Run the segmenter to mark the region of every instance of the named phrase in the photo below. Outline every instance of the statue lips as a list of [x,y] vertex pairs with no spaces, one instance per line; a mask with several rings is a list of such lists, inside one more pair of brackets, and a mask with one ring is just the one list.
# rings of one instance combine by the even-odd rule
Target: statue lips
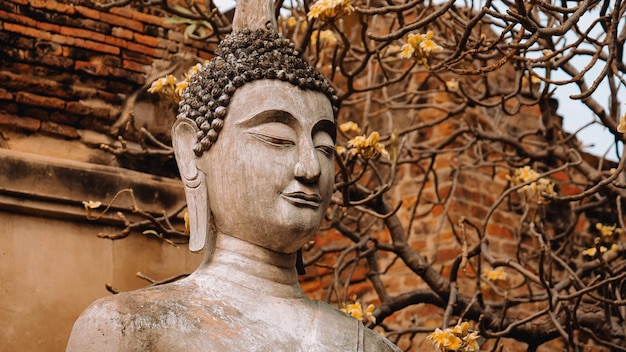
[[318,208],[321,203],[321,197],[316,194],[310,194],[303,192],[291,192],[289,193],[282,193],[282,196],[288,201],[294,205],[299,207],[303,207]]

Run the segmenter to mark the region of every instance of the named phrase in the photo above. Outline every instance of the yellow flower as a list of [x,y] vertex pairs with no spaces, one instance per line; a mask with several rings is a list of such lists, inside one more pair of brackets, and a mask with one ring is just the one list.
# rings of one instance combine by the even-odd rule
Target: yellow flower
[[453,334],[449,333],[446,337],[445,341],[443,345],[446,351],[456,351],[460,350],[463,345],[463,341],[458,337]]
[[193,75],[199,71],[202,67],[203,65],[199,63],[191,67],[185,75],[186,79],[189,81]]
[[526,167],[516,169],[512,176],[506,176],[511,181],[513,185],[518,185],[532,181],[536,181],[519,189],[518,192],[525,192],[529,197],[536,196],[538,204],[543,204],[549,201],[542,196],[543,192],[548,195],[554,196],[558,195],[554,189],[554,183],[545,178],[539,178],[540,174],[535,171],[529,166],[524,166]]
[[189,213],[187,212],[184,213],[184,218],[185,234],[189,235],[190,233],[190,222]]
[[346,149],[342,146],[337,146],[336,149],[337,154],[341,155],[345,153],[346,151]]
[[94,201],[90,200],[88,201],[83,201],[82,203],[87,211],[90,211],[91,209],[95,209],[100,207],[103,204],[99,201]]
[[92,219],[91,216],[91,211],[94,209],[98,208],[103,204],[99,201],[94,201],[90,200],[88,201],[83,201],[82,203],[84,207],[87,214],[86,215],[88,219]]
[[427,56],[431,54],[433,52],[441,51],[443,48],[435,43],[432,39],[434,37],[434,33],[432,31],[428,31],[425,38],[419,44],[420,47],[424,52]]
[[428,339],[432,340],[433,345],[438,349],[441,349],[446,341],[449,334],[449,332],[442,331],[441,329],[437,328],[434,332],[427,336]]
[[297,22],[297,21],[296,17],[292,16],[290,16],[287,20],[287,24],[288,28],[294,28],[296,26]]
[[374,309],[375,311],[375,307],[373,304],[369,304],[364,313],[364,320],[365,320],[373,324],[376,322],[376,318],[373,314]]
[[332,30],[326,30],[320,31],[316,30],[311,33],[311,44],[316,47],[318,38],[319,36],[320,47],[330,47],[334,46],[337,42],[337,38]]
[[339,127],[339,129],[343,132],[347,133],[348,132],[353,132],[357,134],[361,134],[361,130],[358,124],[354,122],[350,121],[348,122],[342,123]]
[[319,19],[323,21],[327,21],[332,20],[338,17],[351,14],[354,10],[353,6],[351,5],[350,0],[319,0],[312,5],[309,12],[307,16],[309,20],[314,19]]
[[[425,35],[417,33],[419,34],[409,34],[408,36],[407,43],[411,46],[415,48],[418,48],[420,44],[424,39],[424,36]],[[433,32],[428,32],[431,33]]]
[[409,44],[404,44],[399,54],[398,53],[399,57],[406,59],[411,59],[413,56],[415,52],[415,48]]
[[621,133],[626,133],[626,112],[621,118],[617,127],[617,131]]
[[472,352],[477,351],[481,348],[480,347],[477,341],[480,337],[479,333],[475,331],[463,337],[463,343],[465,347],[465,351]]
[[532,86],[537,87],[537,85],[541,83],[541,79],[535,75],[533,74],[531,74],[530,81],[526,75],[525,74],[522,78],[522,88],[527,89],[531,87]]
[[453,79],[445,82],[447,89],[452,92],[456,92],[459,91],[459,81]]
[[362,321],[363,317],[363,313],[362,308],[359,302],[355,302],[355,303],[347,305],[344,304],[344,308],[339,309],[341,310],[341,311],[350,315],[357,319],[357,320]]
[[621,232],[621,229],[617,229],[617,225],[611,226],[609,226],[599,223],[596,224],[596,229],[600,232],[601,236],[606,239],[610,239],[613,235],[614,233],[618,233]]
[[351,152],[354,154],[360,154],[363,158],[370,159],[376,157],[379,155],[389,158],[389,154],[386,150],[384,145],[378,142],[379,138],[379,134],[376,130],[367,137],[364,136],[366,135],[358,136],[354,138],[348,142],[348,147],[352,148]]
[[469,329],[469,323],[467,322],[462,322],[453,327],[452,331],[456,334],[462,336],[466,334]]
[[489,280],[493,282],[504,280],[506,280],[507,276],[507,274],[502,267],[497,267],[497,268],[490,270],[489,270],[485,273],[485,277]]
[[[582,253],[584,256],[595,257],[597,252],[597,250],[594,246],[583,251]],[[603,253],[607,252],[608,249],[606,247],[602,246],[600,248],[600,252]]]
[[182,81],[184,82],[180,82],[175,85],[175,93],[180,96],[182,96],[183,92],[187,87],[188,85],[188,81]]
[[429,31],[425,34],[409,34],[406,44],[402,48],[402,50],[399,55],[401,58],[408,59],[412,59],[421,64],[427,65],[428,59],[433,52],[441,51],[443,48],[435,43],[432,39],[434,35],[433,31]]
[[166,83],[166,81],[165,77],[161,77],[153,82],[148,90],[148,92],[152,93],[156,93],[162,90],[164,87]]

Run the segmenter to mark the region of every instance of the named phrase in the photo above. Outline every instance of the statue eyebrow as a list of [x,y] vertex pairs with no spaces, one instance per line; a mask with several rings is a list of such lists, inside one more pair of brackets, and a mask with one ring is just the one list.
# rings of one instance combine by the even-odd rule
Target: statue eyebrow
[[334,122],[330,120],[324,119],[322,119],[315,124],[312,130],[312,134],[314,134],[320,131],[329,134],[333,141],[333,143],[336,143],[336,137],[337,133],[336,130],[336,126]]
[[236,124],[242,127],[253,127],[258,126],[265,123],[276,122],[282,123],[286,124],[291,127],[294,128],[297,123],[297,119],[289,113],[285,111],[281,110],[265,110],[249,117],[244,120]]

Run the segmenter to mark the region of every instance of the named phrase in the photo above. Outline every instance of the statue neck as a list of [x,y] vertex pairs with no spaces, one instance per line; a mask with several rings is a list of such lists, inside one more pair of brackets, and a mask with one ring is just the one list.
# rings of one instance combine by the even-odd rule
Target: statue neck
[[283,298],[301,298],[305,297],[300,287],[295,267],[296,254],[278,253],[225,234],[218,233],[215,242],[215,249],[205,257],[204,261],[194,274],[196,278],[208,277],[217,278],[255,292]]

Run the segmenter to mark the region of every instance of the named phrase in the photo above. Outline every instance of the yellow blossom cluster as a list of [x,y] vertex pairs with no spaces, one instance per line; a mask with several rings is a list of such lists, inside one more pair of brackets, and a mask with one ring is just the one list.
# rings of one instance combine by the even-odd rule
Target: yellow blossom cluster
[[591,247],[583,251],[581,254],[589,259],[594,259],[598,254],[598,248],[605,260],[610,260],[617,256],[619,250],[619,245],[615,243],[610,243],[617,240],[616,235],[622,233],[622,230],[615,225],[611,226],[600,223],[596,223],[595,227],[601,235],[595,239],[596,243],[605,245]]
[[376,307],[372,304],[368,305],[364,312],[360,303],[355,301],[355,303],[346,305],[344,302],[343,308],[339,309],[343,312],[352,316],[358,320],[364,322],[376,323],[376,317],[372,314]]
[[502,267],[498,267],[490,270],[488,270],[484,273],[484,277],[493,282],[499,281],[506,280],[507,276],[507,274]]
[[554,196],[558,195],[554,189],[555,184],[546,178],[539,178],[540,174],[535,171],[529,166],[524,166],[526,167],[516,169],[512,176],[507,176],[514,186],[529,182],[531,183],[519,189],[518,192],[525,192],[529,198],[535,196],[536,196],[538,204],[545,204],[548,200],[543,195],[544,193],[548,195]]
[[312,46],[316,47],[319,39],[319,44],[320,48],[330,47],[334,46],[337,42],[337,38],[332,30],[321,30],[323,31],[314,30],[311,35],[311,42]]
[[318,19],[324,21],[330,21],[336,18],[351,14],[354,10],[354,7],[351,5],[350,0],[319,0],[313,4],[310,9],[307,16],[309,20],[314,19]]
[[599,232],[602,238],[602,240],[607,241],[611,241],[613,238],[614,234],[619,234],[623,231],[616,226],[616,225],[611,226],[602,224],[597,222],[596,227],[596,228]]
[[352,121],[351,121],[340,124],[339,128],[342,132],[347,133],[361,134],[361,129],[358,124]]
[[[612,244],[610,249],[606,247],[604,246],[600,246],[600,253],[606,253],[610,250],[610,252],[617,253],[619,250],[619,246],[616,244]],[[596,247],[592,247],[587,249],[582,252],[583,256],[594,258],[596,257],[597,251]]]
[[348,142],[348,147],[351,148],[351,153],[354,155],[359,155],[366,159],[376,158],[379,154],[389,159],[389,154],[386,149],[384,145],[378,142],[380,137],[378,132],[374,130],[369,136],[361,135],[356,137],[352,139]]
[[450,351],[461,351],[468,352],[479,351],[480,347],[478,343],[480,336],[477,331],[470,332],[469,323],[460,321],[457,325],[452,328],[447,328],[443,330],[438,328],[426,338],[431,340],[435,348],[443,352]]
[[441,51],[443,48],[433,41],[434,34],[431,30],[424,34],[409,34],[407,44],[403,45],[399,54],[401,58],[415,60],[417,63],[425,65],[428,69],[428,58],[435,52]]
[[148,91],[149,93],[158,94],[162,97],[175,103],[179,102],[184,91],[187,87],[192,77],[202,66],[202,64],[196,64],[190,68],[184,76],[184,79],[180,81],[174,76],[170,74],[160,78],[154,81]]

